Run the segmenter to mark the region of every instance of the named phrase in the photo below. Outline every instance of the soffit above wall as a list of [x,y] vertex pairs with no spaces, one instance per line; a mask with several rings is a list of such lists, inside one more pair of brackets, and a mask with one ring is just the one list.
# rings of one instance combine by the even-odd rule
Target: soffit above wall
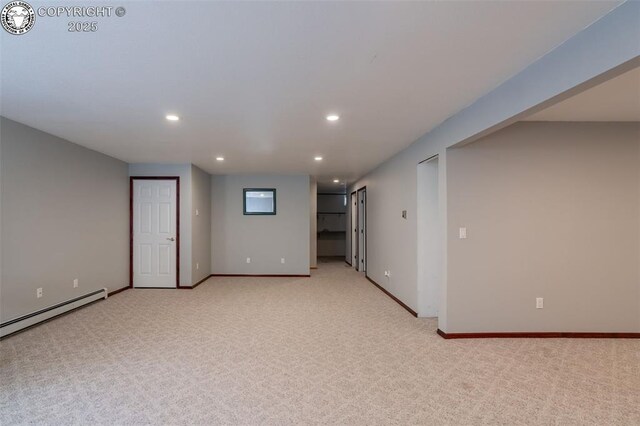
[[612,79],[598,85],[528,117],[523,121],[640,121],[640,68],[636,68]]

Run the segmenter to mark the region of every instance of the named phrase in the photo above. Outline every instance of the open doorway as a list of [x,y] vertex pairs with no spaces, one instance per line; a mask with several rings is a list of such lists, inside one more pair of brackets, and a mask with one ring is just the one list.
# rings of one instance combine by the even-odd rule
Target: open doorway
[[346,255],[347,237],[347,199],[346,190],[334,190],[330,192],[325,190],[327,192],[318,192],[317,197],[317,255],[319,259],[330,260],[343,262]]
[[417,199],[418,275],[418,313],[420,317],[438,317],[442,277],[442,228],[440,224],[439,175],[439,159],[437,155],[417,164],[417,188],[418,192]]

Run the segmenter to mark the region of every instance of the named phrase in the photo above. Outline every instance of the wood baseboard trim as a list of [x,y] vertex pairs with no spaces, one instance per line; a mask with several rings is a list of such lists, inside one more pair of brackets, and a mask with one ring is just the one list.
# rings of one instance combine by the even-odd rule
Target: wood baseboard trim
[[614,332],[500,332],[478,333],[446,333],[438,329],[436,333],[445,339],[460,339],[483,338],[613,338],[640,339],[640,333]]
[[213,274],[210,276],[217,277],[310,277],[310,274]]
[[[134,289],[139,290],[147,290],[151,289],[162,290],[172,290],[179,289],[182,287],[133,287]],[[191,287],[187,287],[185,288],[189,288]]]
[[370,277],[366,276],[366,279],[376,286],[378,288],[397,303],[410,313],[412,316],[417,317],[417,313],[408,306],[401,301],[396,297],[381,286],[373,280]]
[[315,270],[318,269],[318,266],[311,266],[310,268],[311,270]]
[[121,288],[108,293],[108,297],[110,297],[114,295],[129,289],[131,288],[130,286],[126,286],[126,287]]
[[194,289],[201,284],[206,281],[214,275],[212,275],[210,274],[196,283],[191,286],[179,286],[178,289],[187,289],[191,290]]
[[209,275],[202,279],[196,283],[190,288],[194,289],[195,288],[206,281],[212,277],[212,276],[210,273]]

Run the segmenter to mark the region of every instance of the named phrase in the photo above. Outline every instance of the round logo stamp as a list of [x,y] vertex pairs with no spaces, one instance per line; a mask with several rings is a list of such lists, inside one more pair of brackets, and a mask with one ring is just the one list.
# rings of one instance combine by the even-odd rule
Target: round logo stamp
[[19,35],[26,33],[32,28],[35,22],[35,13],[31,5],[23,1],[15,0],[17,1],[12,1],[5,5],[0,14],[0,20],[3,28],[8,32],[12,34]]

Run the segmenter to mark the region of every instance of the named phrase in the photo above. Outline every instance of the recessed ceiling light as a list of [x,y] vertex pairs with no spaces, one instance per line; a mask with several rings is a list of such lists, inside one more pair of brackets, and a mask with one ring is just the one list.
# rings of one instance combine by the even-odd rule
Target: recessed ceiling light
[[339,183],[340,182],[339,179],[334,179],[333,182],[335,183]]
[[317,161],[322,161],[323,159],[323,157],[321,156],[318,156],[314,157],[314,160]]
[[178,121],[180,119],[179,116],[172,114],[168,114],[167,116],[166,114],[166,119],[170,121]]
[[224,157],[218,156],[220,157],[216,157],[216,161],[224,161]]
[[329,121],[335,121],[339,120],[340,117],[338,115],[334,114],[329,114],[331,115],[327,115],[326,118]]

